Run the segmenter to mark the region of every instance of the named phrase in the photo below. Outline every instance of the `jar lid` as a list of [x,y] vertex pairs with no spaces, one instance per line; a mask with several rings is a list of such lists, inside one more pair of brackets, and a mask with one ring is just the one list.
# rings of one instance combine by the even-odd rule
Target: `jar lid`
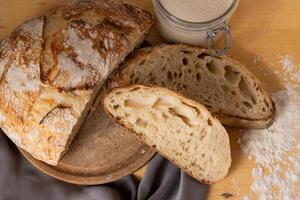
[[[199,21],[194,20],[196,15],[194,15],[193,20],[189,19],[186,17],[188,20],[182,18],[183,15],[187,16],[189,14],[183,14],[185,13],[189,13],[185,11],[190,5],[187,6],[187,1],[177,0],[152,0],[154,1],[156,6],[162,14],[162,17],[167,18],[167,20],[170,20],[174,22],[181,28],[186,29],[200,29],[204,27],[207,28],[207,26],[212,27],[225,21],[227,16],[231,14],[235,9],[238,3],[238,0],[231,0],[231,4],[228,4],[227,9],[226,9],[222,12],[218,11],[217,16],[218,17],[213,17],[213,18],[209,16],[204,17],[205,20]],[[170,8],[172,9],[176,9],[176,12],[170,12]],[[178,6],[179,3],[183,4],[181,5],[183,6]],[[181,15],[176,15],[177,13],[181,13]],[[169,9],[164,6],[168,6],[169,4]],[[205,16],[201,14],[200,14],[199,16]],[[182,10],[182,7],[186,9]],[[213,1],[211,0],[205,0],[208,1]],[[224,9],[219,9],[222,10]]]

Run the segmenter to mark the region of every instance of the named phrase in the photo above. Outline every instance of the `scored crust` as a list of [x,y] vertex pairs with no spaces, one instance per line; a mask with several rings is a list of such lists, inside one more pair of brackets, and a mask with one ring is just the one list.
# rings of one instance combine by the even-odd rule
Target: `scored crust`
[[100,87],[111,71],[115,69],[133,49],[139,46],[154,25],[154,20],[149,13],[135,6],[122,1],[114,0],[88,0],[84,1],[75,1],[53,9],[43,16],[27,21],[4,39],[0,45],[0,124],[2,129],[11,140],[17,145],[28,152],[37,159],[52,165],[56,165],[68,147],[83,122]]

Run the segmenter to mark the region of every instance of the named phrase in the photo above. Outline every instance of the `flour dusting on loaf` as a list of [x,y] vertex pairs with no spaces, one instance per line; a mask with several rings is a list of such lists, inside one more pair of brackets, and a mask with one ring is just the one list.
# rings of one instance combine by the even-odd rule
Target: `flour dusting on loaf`
[[35,71],[39,71],[39,64],[29,63],[29,67],[25,66],[23,69],[22,66],[18,66],[17,64],[13,62],[11,66],[8,68],[6,76],[7,83],[9,88],[16,92],[35,91],[39,90],[40,83],[38,79],[36,77]]
[[[74,49],[74,53],[77,55],[75,59],[79,62],[87,66],[89,65],[93,68],[97,70],[99,72],[104,75],[106,75],[108,71],[108,66],[103,63],[103,59],[99,53],[99,52],[94,49],[94,44],[92,40],[88,39],[84,39],[80,38],[76,31],[77,30],[73,28],[69,28],[67,32],[68,36],[68,41],[64,44],[66,48],[70,47]],[[108,40],[104,39],[104,42]]]
[[56,166],[84,121],[102,84],[110,73],[120,64],[129,53],[142,43],[154,24],[154,20],[149,13],[133,5],[117,0],[87,0],[85,1],[74,1],[48,11],[45,15],[28,21],[24,23],[4,39],[0,44],[0,126],[5,133],[16,145],[30,153],[34,158]]

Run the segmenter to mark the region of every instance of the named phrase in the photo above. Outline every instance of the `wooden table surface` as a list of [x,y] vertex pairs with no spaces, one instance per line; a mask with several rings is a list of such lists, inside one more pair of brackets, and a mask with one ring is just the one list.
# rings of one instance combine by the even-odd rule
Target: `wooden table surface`
[[[276,91],[283,88],[280,82],[280,77],[273,72],[276,70],[280,70],[279,57],[287,54],[293,56],[295,63],[300,63],[300,1],[296,0],[240,0],[239,7],[231,21],[231,26],[234,33],[234,46],[229,55],[243,63],[264,83],[264,87],[270,92]],[[241,153],[239,146],[236,142],[239,135],[236,130],[228,129],[231,138],[231,142],[233,163],[228,177],[224,180],[210,187],[208,199],[216,200],[225,198],[221,196],[225,191],[234,195],[229,199],[241,199],[245,194],[249,194],[252,181],[251,172],[254,163]],[[63,1],[61,0],[0,0],[0,40],[7,34],[23,21],[43,12],[49,8]],[[163,40],[159,35],[158,31],[154,29],[149,37],[150,43],[155,44],[162,42]],[[150,0],[135,0],[136,3],[153,13],[153,8]],[[141,176],[145,168],[138,171],[136,175]],[[255,63],[253,60],[260,58],[261,62]]]

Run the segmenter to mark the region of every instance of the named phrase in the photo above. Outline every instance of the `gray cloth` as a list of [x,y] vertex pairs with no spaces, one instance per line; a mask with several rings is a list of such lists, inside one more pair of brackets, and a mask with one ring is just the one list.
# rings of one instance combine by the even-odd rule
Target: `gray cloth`
[[86,200],[147,200],[198,200],[205,199],[208,187],[197,182],[161,156],[157,154],[150,162],[144,177],[140,183],[130,175],[123,178],[118,181],[104,185],[94,186],[81,186],[64,183],[56,180],[40,172],[36,169],[23,158],[15,147],[0,130],[0,200]]

